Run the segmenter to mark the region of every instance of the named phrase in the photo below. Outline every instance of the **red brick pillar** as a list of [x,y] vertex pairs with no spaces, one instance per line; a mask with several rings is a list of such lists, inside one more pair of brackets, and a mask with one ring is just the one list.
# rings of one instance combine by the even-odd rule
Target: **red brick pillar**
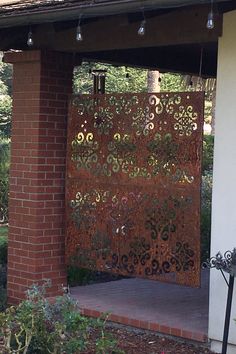
[[66,151],[66,135],[68,96],[71,92],[73,67],[71,54],[52,52],[30,51],[23,52],[5,53],[5,62],[13,63],[13,108],[11,154],[10,179],[8,262],[8,297],[9,303],[16,303],[24,297],[26,289],[33,283],[40,283],[45,279],[51,279],[52,286],[48,291],[49,296],[60,295],[62,284],[66,285],[66,272],[64,260],[64,243],[65,239],[64,226],[65,213],[64,198]]

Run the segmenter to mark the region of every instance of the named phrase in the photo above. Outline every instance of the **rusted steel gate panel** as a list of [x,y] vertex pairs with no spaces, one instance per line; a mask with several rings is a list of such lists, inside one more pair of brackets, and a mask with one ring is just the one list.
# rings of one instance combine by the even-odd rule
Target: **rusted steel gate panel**
[[68,134],[67,177],[66,196],[67,216],[66,258],[68,264],[75,264],[82,267],[131,276],[136,276],[194,286],[199,286],[200,280],[200,196],[203,107],[204,98],[203,93],[189,93],[182,93],[89,95],[73,97],[70,107]]

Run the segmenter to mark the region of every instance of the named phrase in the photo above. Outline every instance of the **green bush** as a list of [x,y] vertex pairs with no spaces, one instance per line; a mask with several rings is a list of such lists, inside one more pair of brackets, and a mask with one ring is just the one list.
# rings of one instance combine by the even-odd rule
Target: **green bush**
[[204,175],[210,173],[212,173],[213,169],[213,161],[214,143],[214,136],[210,135],[204,135],[203,142],[203,148],[202,167],[202,174]]
[[214,136],[210,135],[205,135],[203,141],[203,147],[202,170],[202,179],[201,202],[201,258],[203,262],[209,257],[210,251],[211,224],[211,210],[212,202],[211,204],[212,196],[212,183],[213,163],[214,141]]
[[[1,129],[0,131],[0,224],[4,224],[8,222],[8,205],[9,183],[9,175],[10,155],[10,146],[9,139],[5,139],[1,137]],[[1,116],[0,119],[1,121]],[[1,124],[0,127],[1,128]]]
[[[6,309],[7,301],[7,295],[6,288],[0,284],[0,312],[5,310]],[[1,270],[1,265],[0,267],[0,272]]]
[[9,184],[8,175],[6,176],[1,176],[0,185],[0,223],[2,224],[6,224],[8,221],[8,202],[9,188]]
[[1,227],[0,230],[1,231],[0,236],[0,311],[3,311],[6,307],[6,292],[7,274],[7,237],[5,236],[1,236],[1,234],[5,234],[6,230],[6,228]]
[[[105,326],[107,318],[94,320],[82,316],[79,311],[78,304],[67,295],[58,298],[55,303],[49,302],[45,296],[45,292],[46,286],[33,285],[27,292],[27,299],[21,302],[18,307],[10,307],[4,312],[0,313],[0,352],[3,354],[51,354],[72,354],[79,353],[86,350],[91,341],[94,341],[93,345],[96,349],[96,353],[106,354],[111,353],[117,353],[116,348],[116,343],[110,336],[105,333]],[[94,332],[96,328],[95,336],[91,336]]]
[[0,236],[0,265],[5,265],[7,262],[7,237],[4,236]]
[[211,204],[212,196],[212,174],[210,173],[202,177],[202,184],[201,205],[201,255],[202,261],[205,261],[208,257],[209,259],[210,249],[211,226],[211,208],[212,202]]
[[70,286],[83,285],[90,283],[94,278],[94,272],[88,269],[80,268],[70,265],[67,269],[67,273],[68,283]]

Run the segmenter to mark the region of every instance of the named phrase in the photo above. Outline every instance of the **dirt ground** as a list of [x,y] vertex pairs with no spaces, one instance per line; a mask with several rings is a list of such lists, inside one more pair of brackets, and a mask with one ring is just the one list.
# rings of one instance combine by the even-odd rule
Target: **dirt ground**
[[[117,339],[118,344],[118,348],[126,354],[214,354],[209,349],[208,345],[195,342],[188,342],[173,338],[165,337],[150,331],[141,330],[129,327],[118,325],[112,325],[107,327],[107,332],[111,334],[113,338]],[[90,347],[89,351],[86,351],[86,354],[91,354],[95,352]],[[118,353],[113,350],[112,354]]]

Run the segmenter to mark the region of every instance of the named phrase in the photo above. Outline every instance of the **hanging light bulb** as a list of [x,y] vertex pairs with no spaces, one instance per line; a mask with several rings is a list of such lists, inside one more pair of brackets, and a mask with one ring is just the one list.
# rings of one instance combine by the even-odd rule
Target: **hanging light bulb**
[[144,20],[146,19],[142,20],[140,26],[138,30],[138,35],[143,36],[145,35],[145,30],[146,20]]
[[207,23],[206,25],[207,29],[213,29],[214,27],[214,18],[213,5],[213,1],[215,0],[211,0],[211,5],[210,12],[208,14]]
[[76,36],[76,40],[79,41],[83,41],[82,31],[80,23],[80,20],[79,23],[77,27]]
[[213,29],[214,27],[214,15],[212,10],[208,13],[207,26],[206,24],[207,29]]
[[27,45],[30,47],[32,47],[34,45],[33,38],[32,30],[30,29],[28,33]]

